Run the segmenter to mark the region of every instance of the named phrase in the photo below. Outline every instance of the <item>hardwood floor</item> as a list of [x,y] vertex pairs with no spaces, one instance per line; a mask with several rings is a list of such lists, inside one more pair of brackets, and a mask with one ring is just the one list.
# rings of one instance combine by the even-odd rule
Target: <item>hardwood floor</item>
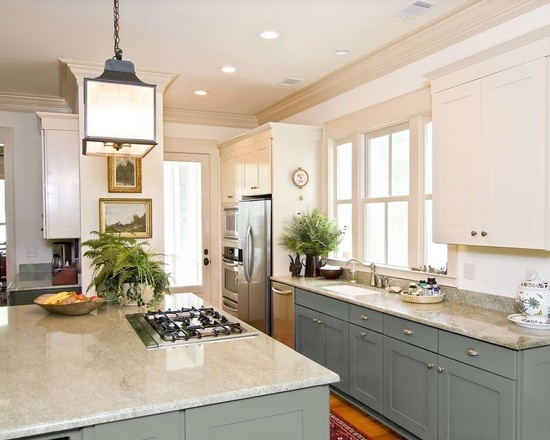
[[346,420],[373,440],[402,440],[405,439],[378,421],[359,409],[351,405],[335,394],[331,392],[330,397],[330,409],[335,414]]

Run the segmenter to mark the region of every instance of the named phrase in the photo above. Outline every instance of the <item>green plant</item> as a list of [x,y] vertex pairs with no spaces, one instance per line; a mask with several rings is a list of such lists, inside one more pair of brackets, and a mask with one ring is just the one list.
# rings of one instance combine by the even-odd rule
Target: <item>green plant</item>
[[98,296],[107,297],[109,292],[115,293],[117,297],[122,296],[122,284],[129,284],[128,299],[136,301],[137,305],[145,305],[142,293],[143,286],[150,286],[152,293],[152,298],[147,305],[152,305],[158,302],[165,293],[169,293],[169,275],[163,269],[164,263],[158,258],[164,255],[152,251],[148,242],[144,241],[139,242],[133,237],[124,237],[119,233],[111,231],[102,232],[91,231],[97,238],[85,241],[81,244],[90,248],[82,255],[91,259],[90,267],[93,267],[92,279],[87,290],[94,286]]
[[339,228],[338,223],[334,220],[329,219],[318,209],[316,208],[305,214],[295,214],[286,220],[283,226],[283,231],[279,239],[279,244],[284,247],[294,252],[311,256],[327,256],[329,252],[335,250],[344,238],[344,231]]

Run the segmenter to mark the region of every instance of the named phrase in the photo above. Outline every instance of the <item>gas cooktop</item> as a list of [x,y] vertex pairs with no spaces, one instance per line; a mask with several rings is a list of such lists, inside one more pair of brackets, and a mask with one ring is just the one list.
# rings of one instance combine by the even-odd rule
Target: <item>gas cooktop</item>
[[184,307],[176,310],[152,311],[141,313],[127,314],[126,317],[147,348],[161,348],[209,342],[255,336],[260,332],[243,322],[237,320],[230,316],[226,317],[212,307]]

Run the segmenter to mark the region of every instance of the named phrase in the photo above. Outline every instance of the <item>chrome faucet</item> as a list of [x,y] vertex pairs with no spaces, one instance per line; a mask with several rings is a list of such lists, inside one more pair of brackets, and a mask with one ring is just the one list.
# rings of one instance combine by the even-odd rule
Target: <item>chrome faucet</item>
[[380,276],[376,274],[376,265],[373,263],[368,263],[362,262],[354,258],[350,258],[346,263],[345,268],[351,263],[350,276],[350,283],[357,283],[356,276],[356,272],[355,265],[356,263],[371,270],[371,277],[370,284],[371,286],[382,287],[382,280]]

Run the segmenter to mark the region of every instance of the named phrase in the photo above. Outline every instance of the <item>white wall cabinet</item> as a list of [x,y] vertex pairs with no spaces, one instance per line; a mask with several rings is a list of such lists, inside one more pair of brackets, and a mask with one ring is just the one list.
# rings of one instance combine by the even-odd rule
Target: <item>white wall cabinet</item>
[[222,204],[235,204],[240,200],[241,196],[242,166],[242,153],[240,149],[230,149],[220,154],[221,172],[221,198]]
[[[443,78],[444,88],[433,80],[433,126],[434,130],[433,237],[436,242],[474,245],[540,249],[550,249],[549,189],[546,175],[550,172],[548,131],[550,126],[548,109],[549,93],[548,57],[541,57],[473,79],[470,67],[463,83],[448,88],[448,78]],[[460,75],[454,71],[454,77],[458,82]],[[509,53],[510,63],[517,62]]]
[[[236,203],[244,196],[272,196],[272,275],[289,275],[289,264],[288,251],[277,244],[283,224],[290,215],[320,206],[321,202],[321,188],[322,128],[313,126],[279,123],[269,123],[234,138],[218,146],[221,160],[222,204]],[[307,171],[309,176],[309,183],[301,189],[292,183],[293,172],[300,167]],[[227,188],[233,184],[233,188]]]
[[266,194],[272,194],[271,180],[272,176],[271,169],[271,145],[272,139],[263,139],[243,148],[242,153],[243,171],[242,190],[242,194],[246,196],[250,196]]
[[42,134],[43,198],[43,236],[47,239],[57,239],[76,238],[80,237],[80,143],[78,127],[78,115],[37,113],[40,123]]

